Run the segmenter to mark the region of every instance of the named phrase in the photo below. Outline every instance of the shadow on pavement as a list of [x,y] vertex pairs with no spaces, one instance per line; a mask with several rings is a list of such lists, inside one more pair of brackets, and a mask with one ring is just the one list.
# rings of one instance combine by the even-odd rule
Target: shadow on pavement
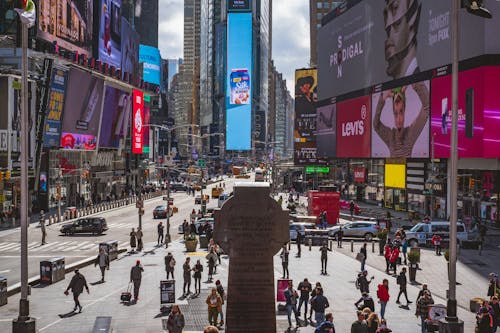
[[76,315],[78,313],[74,311],[70,311],[70,312],[63,314],[59,314],[59,317],[62,318],[68,318]]

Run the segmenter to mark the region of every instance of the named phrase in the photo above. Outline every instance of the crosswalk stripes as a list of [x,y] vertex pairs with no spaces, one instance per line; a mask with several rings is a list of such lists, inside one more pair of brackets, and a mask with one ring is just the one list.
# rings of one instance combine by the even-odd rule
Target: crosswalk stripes
[[20,243],[16,242],[11,242],[9,243],[1,243],[0,246],[0,251],[10,251],[16,248],[20,248]]
[[[70,241],[56,241],[50,242],[44,245],[41,245],[40,242],[30,242],[28,245],[28,251],[32,253],[37,252],[58,252],[89,251],[94,249],[97,254],[99,242],[101,241],[83,241],[74,240]],[[10,252],[20,252],[20,242],[0,242],[0,254]],[[129,244],[127,240],[118,241],[118,249],[124,249],[128,248]]]

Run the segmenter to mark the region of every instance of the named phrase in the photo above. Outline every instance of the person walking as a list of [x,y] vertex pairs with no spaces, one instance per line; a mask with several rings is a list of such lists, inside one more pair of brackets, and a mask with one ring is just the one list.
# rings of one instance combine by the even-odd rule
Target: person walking
[[497,274],[492,272],[492,273],[489,274],[488,285],[487,296],[489,297],[496,296],[499,292],[500,294],[500,281]]
[[288,268],[289,260],[289,252],[285,244],[282,249],[282,251],[280,255],[282,264],[283,272],[282,280],[283,279],[288,279],[289,277],[289,272]]
[[142,273],[144,270],[141,264],[140,260],[136,260],[136,265],[131,268],[130,275],[130,283],[133,283],[134,288],[133,293],[134,291],[134,302],[137,303],[139,294],[139,291],[141,283],[142,277]]
[[316,328],[314,332],[315,333],[335,333],[335,328],[333,322],[333,314],[330,312],[325,315],[325,321],[318,326]]
[[368,317],[366,320],[368,328],[368,333],[376,333],[379,327],[380,322],[377,314],[373,312],[368,316]]
[[201,260],[197,260],[196,264],[195,264],[193,269],[194,271],[193,278],[194,276],[195,288],[195,294],[199,295],[201,292],[201,274],[203,270],[203,266],[200,261]]
[[358,310],[356,313],[357,315],[357,320],[354,321],[351,326],[351,333],[368,333],[368,326],[366,322],[364,313],[363,312]]
[[182,224],[182,228],[184,241],[185,240],[186,240],[188,236],[190,229],[189,223],[188,223],[186,219],[185,218]]
[[319,250],[321,253],[321,274],[323,275],[327,275],[327,267],[328,255],[328,251],[332,251],[331,250],[327,245],[327,241],[323,241],[323,243]]
[[438,234],[434,234],[431,239],[432,243],[435,248],[435,254],[438,256],[442,255],[441,254],[441,245],[442,237]]
[[342,244],[344,232],[342,226],[340,226],[338,231],[337,234],[337,246],[338,248],[342,248]]
[[222,300],[219,294],[217,293],[216,288],[212,288],[211,291],[206,300],[206,303],[208,307],[208,320],[210,325],[217,326],[218,313],[222,311]]
[[422,288],[419,292],[417,296],[417,302],[422,296],[423,298],[424,292],[428,291],[431,296],[432,294],[428,288],[428,285],[424,283],[423,285],[422,283]]
[[297,257],[300,258],[301,256],[301,244],[303,243],[303,239],[304,237],[300,231],[300,228],[297,226],[295,230],[296,230],[296,235],[297,253]]
[[426,328],[426,321],[429,311],[428,306],[434,304],[434,302],[428,291],[425,291],[423,297],[421,297],[417,303],[416,308],[415,315],[421,319],[421,333],[426,333],[428,332]]
[[360,253],[364,255],[363,256],[361,259],[361,271],[362,273],[365,269],[365,265],[367,258],[367,243],[364,243],[360,250]]
[[210,282],[214,281],[213,280],[213,275],[215,274],[216,266],[217,256],[215,253],[213,247],[210,251],[210,252],[206,257],[208,265],[208,277],[207,281]]
[[323,289],[319,286],[316,291],[316,295],[311,299],[311,307],[315,312],[315,318],[316,326],[320,325],[321,323],[325,321],[325,310],[329,307],[329,303],[327,298],[323,295]]
[[168,317],[167,322],[167,329],[168,333],[182,333],[183,329],[185,325],[185,319],[178,305],[174,304]]
[[41,246],[46,244],[46,234],[47,236],[45,221],[45,214],[43,210],[41,210],[40,213],[40,225],[42,236]]
[[168,281],[170,274],[173,280],[174,278],[174,270],[176,262],[171,252],[168,252],[166,256],[164,257],[164,261],[166,273],[166,278]]
[[134,228],[132,228],[132,230],[129,235],[130,237],[130,242],[131,252],[134,253],[137,245],[136,240],[136,233]]
[[303,303],[304,305],[304,318],[306,321],[307,315],[307,311],[308,307],[309,297],[312,287],[307,278],[304,278],[304,280],[298,284],[298,290],[300,294],[299,299],[299,303],[297,311],[299,316],[300,316],[300,311]]
[[[317,294],[320,289],[322,289],[322,286],[320,282],[316,282],[315,286],[312,290],[311,292],[309,304],[312,304],[312,300]],[[311,305],[309,313],[309,317],[308,318],[310,322],[312,319],[312,317],[313,309]]]
[[393,246],[391,251],[390,262],[392,271],[393,269],[393,274],[396,275],[397,273],[397,261],[399,257],[399,247],[397,246]]
[[500,328],[500,306],[499,297],[497,296],[493,296],[492,298],[491,296],[491,300],[490,304],[493,311],[493,315],[494,323],[493,333],[496,333],[498,328],[499,326]]
[[[368,293],[364,292],[359,300],[353,304],[360,310],[364,310],[362,309],[369,308],[373,313],[375,310],[375,305],[373,299]],[[363,303],[360,305],[358,304]]]
[[159,245],[163,244],[164,236],[164,227],[162,222],[160,221],[158,225],[157,226],[157,231],[158,235],[157,240],[157,245]]
[[73,312],[77,312],[76,311],[78,307],[80,314],[82,311],[82,307],[79,301],[79,296],[83,291],[84,287],[86,289],[87,293],[88,294],[89,294],[89,290],[85,277],[78,271],[80,270],[75,270],[75,273],[70,282],[70,283],[64,293],[66,295],[70,294],[69,293],[70,288],[73,294],[74,306]]
[[98,265],[99,265],[101,273],[101,283],[104,283],[105,271],[106,269],[109,270],[109,256],[106,252],[104,248],[101,247],[94,263],[94,267]]
[[402,243],[402,252],[404,261],[404,265],[407,265],[407,256],[408,246],[408,242],[406,238],[403,238]]
[[[222,300],[222,304],[224,304],[225,300],[225,291],[220,281],[221,280],[217,280],[215,284],[216,284],[216,288],[217,292],[220,296]],[[224,324],[224,317],[223,312],[221,307],[220,316],[220,326],[223,326]]]
[[489,308],[481,308],[479,313],[476,317],[477,327],[476,333],[493,333],[496,325],[494,318],[492,314],[488,309]]
[[391,257],[392,247],[391,249],[390,241],[384,245],[384,256],[386,264],[386,269],[385,271],[388,275],[391,265],[391,260],[390,262]]
[[300,327],[299,314],[298,316],[297,305],[297,301],[298,295],[297,290],[293,289],[293,285],[292,281],[288,281],[288,287],[285,291],[284,294],[286,300],[286,304],[287,316],[289,325],[289,329],[292,328],[291,314],[293,312],[295,319],[297,328],[298,327]]
[[368,273],[365,269],[361,274],[359,274],[356,282],[359,287],[361,294],[365,293],[369,294],[369,286],[374,277],[372,277],[369,281],[367,277]]
[[399,298],[403,293],[406,299],[407,305],[411,303],[413,303],[412,302],[408,300],[407,289],[406,267],[403,267],[400,273],[397,277],[396,281],[400,288],[396,302],[398,304],[400,304]]
[[[192,271],[190,264],[190,257],[187,257],[184,264],[183,265],[183,278],[184,282],[183,287],[183,296],[188,296],[191,292],[190,293],[191,277],[191,269]],[[186,291],[187,288],[187,293]]]
[[137,249],[139,252],[143,250],[143,242],[142,237],[143,239],[143,233],[141,228],[139,227],[136,232],[137,244]]
[[380,304],[380,315],[382,319],[385,319],[385,313],[387,304],[390,298],[389,289],[389,283],[388,279],[383,279],[383,283],[378,285],[377,294]]

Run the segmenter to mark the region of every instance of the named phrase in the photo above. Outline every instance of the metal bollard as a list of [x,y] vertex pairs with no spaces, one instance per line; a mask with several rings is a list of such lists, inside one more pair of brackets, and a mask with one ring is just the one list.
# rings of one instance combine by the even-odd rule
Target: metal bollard
[[329,248],[331,252],[333,249],[333,243],[332,239],[329,239]]
[[376,252],[375,251],[375,242],[376,241],[372,240],[372,253]]
[[313,250],[312,249],[312,238],[310,238],[308,239],[309,251]]
[[351,252],[354,252],[354,242],[355,241],[351,240]]

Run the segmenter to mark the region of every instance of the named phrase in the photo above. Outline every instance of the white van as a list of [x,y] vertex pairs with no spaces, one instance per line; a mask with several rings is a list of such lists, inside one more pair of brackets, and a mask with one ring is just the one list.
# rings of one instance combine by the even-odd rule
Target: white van
[[[419,223],[412,228],[406,232],[406,237],[410,246],[423,245],[431,245],[431,239],[434,234],[439,234],[442,238],[444,242],[449,240],[450,227],[450,223],[446,221],[432,221],[428,223]],[[468,238],[468,234],[465,227],[464,223],[457,223],[457,242],[460,246],[462,241],[466,241]]]
[[220,195],[219,194],[218,201],[218,208],[221,208],[224,203],[230,196],[228,193],[224,193]]

